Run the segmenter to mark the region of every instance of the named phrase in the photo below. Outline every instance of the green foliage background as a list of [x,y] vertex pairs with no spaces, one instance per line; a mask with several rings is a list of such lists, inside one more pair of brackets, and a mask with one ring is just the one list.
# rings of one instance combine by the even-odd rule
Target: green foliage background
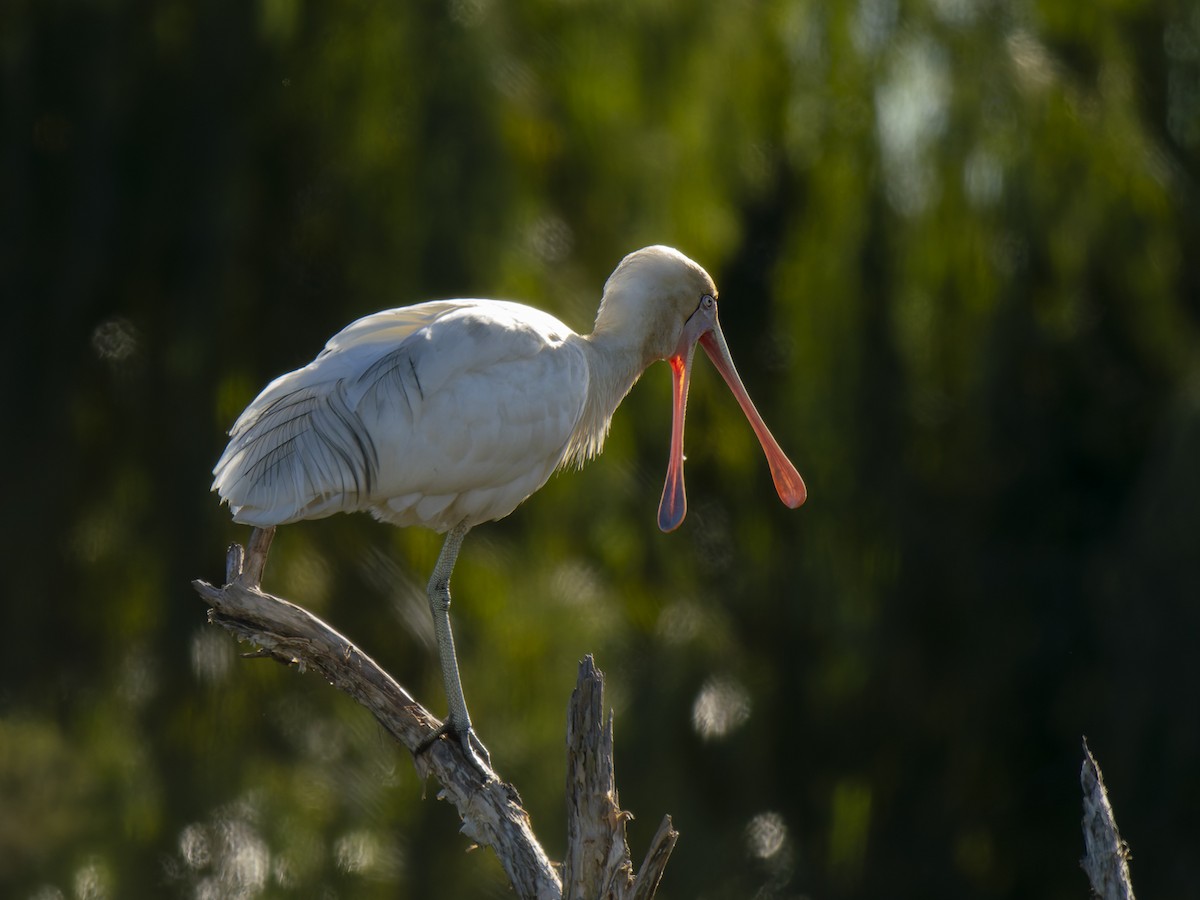
[[[579,657],[594,652],[616,709],[617,767],[636,857],[667,810],[683,834],[660,895],[667,898],[1084,897],[1077,779],[1084,733],[1104,766],[1140,894],[1194,897],[1197,824],[1200,448],[1200,7],[1147,0],[857,0],[310,2],[299,0],[10,0],[0,12],[0,289],[5,301],[6,516],[0,687],[0,894],[17,898],[506,896],[491,854],[467,852],[454,818],[366,714],[318,679],[238,656],[188,586],[192,577],[220,578],[225,544],[245,537],[207,491],[226,428],[267,379],[309,361],[329,335],[360,314],[439,296],[503,296],[537,304],[586,331],[604,279],[624,253],[651,242],[674,244],[709,268],[721,289],[723,326],[752,395],[811,486],[809,504],[794,513],[777,504],[754,438],[718,378],[700,363],[689,410],[689,519],[671,536],[654,528],[669,431],[667,368],[652,368],[619,411],[603,458],[556,479],[507,520],[472,533],[456,570],[456,619],[467,692],[480,731],[504,775],[519,786],[549,851],[562,852],[563,715]],[[439,712],[443,707],[422,590],[439,538],[345,516],[281,530],[267,585],[329,618]]]

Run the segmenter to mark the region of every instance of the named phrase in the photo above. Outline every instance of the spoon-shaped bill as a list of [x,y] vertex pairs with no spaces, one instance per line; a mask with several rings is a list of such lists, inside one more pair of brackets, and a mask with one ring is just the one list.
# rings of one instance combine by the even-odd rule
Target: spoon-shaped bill
[[684,421],[691,366],[695,344],[691,345],[686,358],[678,355],[671,357],[668,361],[671,366],[673,379],[672,422],[670,453],[666,479],[658,513],[658,525],[663,532],[674,531],[681,523],[686,513],[686,498],[683,474],[683,439]]
[[719,325],[714,324],[713,328],[700,336],[699,342],[726,382],[750,423],[764,451],[779,498],[788,508],[797,508],[806,501],[807,491],[803,479],[779,446],[754,405],[738,374]]
[[[718,324],[712,320],[710,328],[699,335],[697,339],[728,385],[750,423],[765,453],[777,492],[782,502],[790,508],[796,508],[805,502],[807,492],[803,479],[779,446],[754,405],[737,372]],[[666,479],[658,513],[658,525],[663,532],[670,532],[680,525],[686,514],[686,497],[683,472],[683,439],[687,397],[696,340],[687,344],[686,356],[679,352],[668,359],[673,374],[671,446]]]

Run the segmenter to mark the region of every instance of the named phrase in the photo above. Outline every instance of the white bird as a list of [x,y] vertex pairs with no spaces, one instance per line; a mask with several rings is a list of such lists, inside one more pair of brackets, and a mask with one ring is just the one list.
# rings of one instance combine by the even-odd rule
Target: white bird
[[780,499],[794,509],[806,500],[805,484],[757,412],[738,375],[718,323],[715,285],[703,268],[673,248],[654,246],[626,255],[606,283],[592,334],[580,335],[545,312],[518,303],[475,299],[436,301],[384,311],[359,319],[334,336],[312,363],[273,380],[235,421],[229,444],[214,469],[213,488],[230,507],[235,521],[263,528],[344,512],[365,511],[397,526],[422,525],[447,535],[428,588],[450,714],[438,734],[454,733],[477,766],[475,748],[488,755],[473,734],[459,676],[449,618],[449,580],[462,540],[472,526],[506,517],[559,467],[583,463],[600,452],[616,407],[650,363],[666,359],[673,369],[673,410],[669,465],[657,519],[663,532],[678,528],[687,510],[683,474],[684,415],[694,350],[699,342],[724,377],[761,443]]

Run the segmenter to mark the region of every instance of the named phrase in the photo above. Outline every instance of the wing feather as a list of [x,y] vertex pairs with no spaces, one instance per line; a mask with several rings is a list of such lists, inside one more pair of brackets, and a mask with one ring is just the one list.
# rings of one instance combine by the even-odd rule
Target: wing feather
[[368,510],[397,524],[424,524],[443,530],[465,518],[480,521],[505,515],[542,483],[562,459],[586,398],[587,366],[569,328],[546,314],[517,304],[472,300],[435,302],[383,312],[358,320],[333,337],[312,364],[276,379],[251,403],[232,428],[230,442],[214,470],[214,488],[230,505],[236,521],[258,525],[278,524],[345,511]]

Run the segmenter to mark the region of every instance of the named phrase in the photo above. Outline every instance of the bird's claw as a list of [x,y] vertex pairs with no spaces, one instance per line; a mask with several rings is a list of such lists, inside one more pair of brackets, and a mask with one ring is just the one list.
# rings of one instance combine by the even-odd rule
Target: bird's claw
[[490,753],[472,729],[468,728],[459,738],[465,754],[472,763],[486,779],[496,777],[491,767]]
[[457,739],[466,757],[485,780],[497,777],[491,767],[490,754],[470,725],[460,730],[449,718],[440,727],[421,742],[414,752],[419,755],[425,752],[435,743],[444,737],[452,737]]

